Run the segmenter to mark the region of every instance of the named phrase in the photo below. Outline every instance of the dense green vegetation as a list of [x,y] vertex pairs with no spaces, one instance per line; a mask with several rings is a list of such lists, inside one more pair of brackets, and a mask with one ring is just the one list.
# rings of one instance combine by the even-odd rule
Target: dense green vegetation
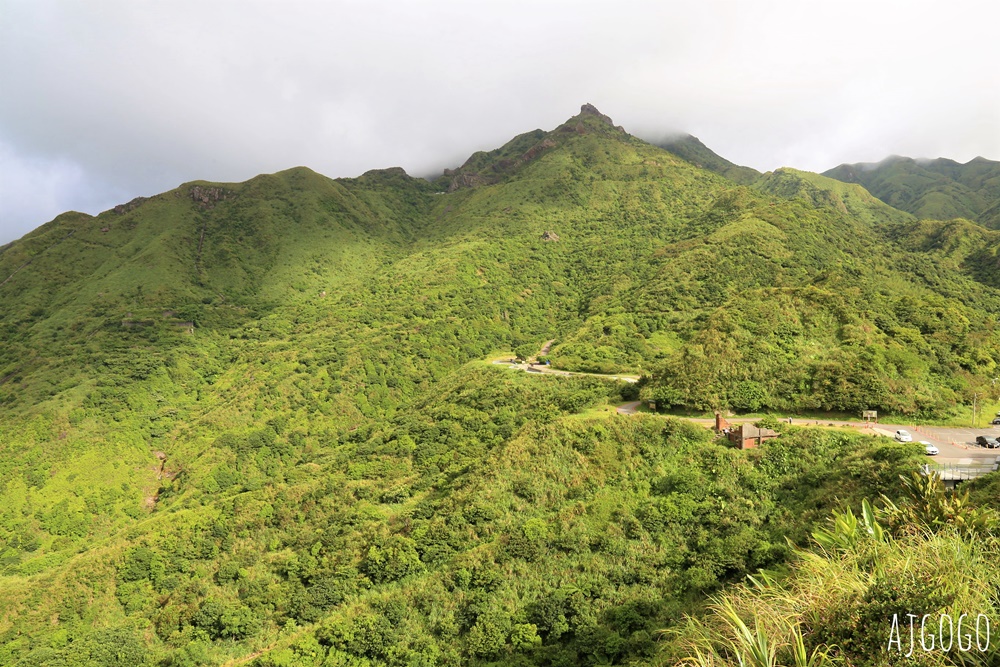
[[[763,567],[779,567],[831,511],[882,494],[898,499],[897,475],[914,470],[919,451],[870,437],[792,429],[759,451],[739,452],[712,440],[709,431],[658,415],[620,416],[612,406],[639,393],[663,408],[761,410],[879,410],[942,417],[992,386],[1000,353],[997,233],[964,221],[918,222],[853,185],[788,169],[760,176],[749,188],[630,136],[593,109],[556,129],[526,133],[429,183],[392,168],[332,181],[302,167],[236,184],[195,183],[94,216],[68,212],[0,252],[0,665],[200,665],[252,660],[260,665],[598,664],[657,661],[656,631],[697,610],[704,595]],[[489,364],[499,354],[528,356],[554,338],[548,358],[563,370],[644,375],[638,388],[596,377],[540,377]]]
[[663,251],[669,258],[657,279],[644,288],[637,310],[665,303],[684,304],[698,315],[671,323],[671,334],[682,342],[656,374],[649,394],[662,406],[745,410],[842,410],[855,413],[867,407],[898,414],[933,416],[971,399],[971,392],[994,395],[990,375],[999,358],[994,314],[1000,305],[982,266],[995,262],[997,236],[976,226],[955,224],[915,225],[902,214],[880,204],[857,186],[846,186],[815,175],[783,169],[763,177],[757,187],[787,198],[777,203],[748,190],[729,191],[697,222],[708,226],[706,237],[694,244],[678,244]]
[[[884,496],[874,504],[864,499],[857,514],[851,509],[833,513],[826,526],[814,531],[812,548],[796,550],[791,568],[781,572],[761,572],[717,598],[701,615],[691,616],[671,632],[664,660],[685,660],[690,665],[743,666],[862,664],[887,665],[994,665],[996,658],[995,638],[987,627],[997,617],[996,572],[998,515],[993,507],[969,503],[970,492],[948,492],[937,477],[914,474],[900,478],[904,497],[897,503]],[[988,504],[996,505],[996,495],[990,496]]]
[[1000,229],[1000,163],[979,157],[963,164],[948,159],[922,160],[894,156],[877,163],[843,164],[823,174],[845,182],[861,184],[877,197],[888,204],[922,218],[941,220],[963,218],[975,221],[991,229]]
[[[172,480],[162,481],[155,510],[124,526],[115,538],[92,544],[86,530],[65,537],[84,552],[29,578],[7,577],[6,610],[17,618],[4,637],[4,663],[122,664],[96,657],[115,636],[144,660],[193,665],[270,648],[260,665],[336,664],[362,659],[393,664],[440,664],[499,661],[526,664],[587,664],[656,656],[655,630],[679,617],[694,599],[725,582],[782,560],[789,552],[784,538],[803,540],[812,522],[840,502],[891,489],[897,473],[916,467],[913,449],[856,435],[794,431],[760,452],[742,453],[712,442],[706,429],[652,416],[573,418],[573,413],[608,398],[618,385],[597,379],[539,378],[475,364],[435,387],[435,392],[392,420],[359,428],[321,446],[276,420],[260,429],[226,431]],[[30,522],[21,529],[41,536],[50,524]]]

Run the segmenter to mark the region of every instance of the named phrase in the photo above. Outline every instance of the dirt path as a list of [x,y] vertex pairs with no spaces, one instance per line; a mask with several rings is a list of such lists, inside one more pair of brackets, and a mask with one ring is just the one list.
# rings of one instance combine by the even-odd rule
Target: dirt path
[[629,383],[637,383],[640,377],[636,375],[617,375],[593,373],[577,372],[554,369],[548,366],[532,363],[519,363],[513,360],[497,359],[491,363],[521,370],[533,374],[562,376],[566,377],[577,376],[582,377],[586,376],[617,380]]
[[616,408],[617,413],[627,415],[636,414],[641,401],[631,401],[633,402],[628,402],[621,405]]
[[555,340],[556,339],[552,339],[545,342],[542,347],[539,351],[537,356],[544,356],[548,354],[551,347]]

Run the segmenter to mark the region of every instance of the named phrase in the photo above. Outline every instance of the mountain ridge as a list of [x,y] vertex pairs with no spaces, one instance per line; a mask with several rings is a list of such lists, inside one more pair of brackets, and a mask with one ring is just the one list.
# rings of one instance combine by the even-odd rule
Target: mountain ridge
[[656,145],[696,165],[724,176],[735,182],[745,185],[753,184],[762,173],[749,167],[737,165],[720,156],[702,143],[698,138],[688,134],[656,142]]
[[[592,664],[657,660],[657,634],[721,588],[762,567],[780,567],[835,506],[894,492],[897,476],[916,468],[923,455],[912,447],[862,435],[792,428],[758,451],[733,450],[701,428],[661,414],[619,415],[613,406],[626,400],[684,411],[878,411],[912,419],[960,415],[974,396],[996,398],[991,380],[1000,361],[1000,285],[995,279],[1000,233],[966,221],[918,221],[851,184],[791,169],[774,170],[744,185],[629,135],[593,108],[551,130],[525,133],[429,182],[393,167],[335,180],[301,166],[235,183],[195,182],[94,216],[66,213],[4,248],[0,260],[0,355],[0,660],[2,664],[191,665],[249,661],[260,667],[324,664]],[[597,377],[518,373],[492,361],[534,355],[550,340],[547,358],[556,369],[643,376],[635,386]]]
[[891,156],[877,163],[842,164],[822,174],[843,181],[861,184],[886,203],[921,217],[936,219],[966,218],[993,229],[1000,227],[996,208],[1000,201],[1000,163],[979,156],[963,164],[946,158],[921,160],[900,156]]

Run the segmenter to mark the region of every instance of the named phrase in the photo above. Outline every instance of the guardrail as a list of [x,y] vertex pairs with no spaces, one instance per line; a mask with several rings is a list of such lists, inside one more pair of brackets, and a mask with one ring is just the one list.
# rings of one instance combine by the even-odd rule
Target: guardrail
[[933,463],[925,464],[925,471],[936,471],[940,476],[943,481],[958,481],[971,480],[996,471],[1000,462],[1000,456],[998,460],[991,463],[971,463],[967,464],[957,463]]

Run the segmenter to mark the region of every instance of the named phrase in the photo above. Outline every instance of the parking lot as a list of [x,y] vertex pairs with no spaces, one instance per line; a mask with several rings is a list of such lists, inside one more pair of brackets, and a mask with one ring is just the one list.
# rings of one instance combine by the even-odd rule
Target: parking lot
[[976,436],[983,435],[993,438],[1000,436],[1000,427],[991,426],[977,429],[956,427],[923,426],[917,427],[902,425],[880,424],[875,430],[890,437],[894,436],[896,430],[907,430],[913,437],[914,441],[927,441],[937,446],[941,452],[936,459],[963,462],[987,459],[992,462],[1000,455],[1000,449],[992,449],[980,447],[975,444]]
[[[1000,461],[1000,448],[993,449],[976,446],[975,438],[980,435],[995,438],[1000,437],[1000,426],[987,426],[975,429],[960,427],[919,426],[881,423],[865,425],[863,422],[794,418],[789,422],[800,426],[823,425],[856,428],[860,433],[875,434],[893,438],[896,430],[907,430],[911,435],[914,442],[927,441],[938,447],[940,453],[932,458],[942,463],[964,465],[976,465]],[[709,419],[689,418],[689,420],[711,429],[713,421]],[[732,417],[727,420],[732,424],[751,422],[753,418]]]

